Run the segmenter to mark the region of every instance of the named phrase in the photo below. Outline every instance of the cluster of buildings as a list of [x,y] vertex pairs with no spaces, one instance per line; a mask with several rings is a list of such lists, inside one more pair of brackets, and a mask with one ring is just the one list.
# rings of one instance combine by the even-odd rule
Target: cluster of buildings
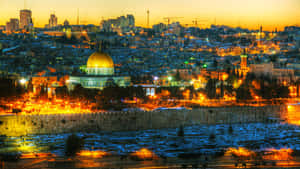
[[6,32],[14,32],[18,30],[29,30],[33,29],[34,25],[33,24],[32,18],[32,14],[31,10],[25,9],[21,10],[20,11],[20,18],[11,18],[9,22],[6,23]]
[[131,31],[129,30],[135,27],[135,19],[133,15],[128,15],[126,16],[121,16],[115,19],[113,19],[103,20],[100,24],[101,29],[102,29],[107,32],[116,32],[120,33],[122,32]]
[[[11,18],[6,24],[5,29],[6,33],[10,33],[24,31],[30,32],[34,28],[34,24],[32,18],[32,11],[29,9],[22,9],[24,10],[20,10],[20,13],[19,18]],[[56,15],[55,14],[51,14],[50,16],[49,23],[44,27],[49,29],[51,28],[54,28],[58,26],[58,19]],[[68,21],[66,20],[64,24],[67,25],[69,25]]]
[[[236,72],[243,80],[249,72],[258,76],[263,75],[276,78],[279,84],[292,85],[300,78],[300,61],[299,57],[300,41],[300,28],[295,26],[286,27],[284,31],[264,31],[262,27],[257,30],[252,30],[213,25],[209,28],[203,29],[196,27],[186,27],[177,22],[168,24],[160,23],[155,25],[151,28],[143,28],[135,25],[135,20],[133,15],[122,16],[114,19],[103,20],[99,26],[93,25],[72,25],[66,20],[62,26],[57,23],[57,18],[53,13],[46,28],[34,29],[34,35],[18,32],[13,35],[3,35],[0,41],[1,47],[0,68],[4,74],[17,74],[22,78],[29,79],[55,76],[57,79],[46,85],[54,87],[66,85],[71,89],[79,84],[84,87],[102,89],[113,83],[123,87],[134,85],[144,86],[150,95],[155,95],[155,88],[175,86],[184,88],[193,86],[196,90],[204,89],[210,77],[222,81],[227,79],[230,72]],[[22,10],[20,16],[20,22],[16,19],[11,19],[7,26],[7,31],[32,25],[31,10]],[[104,40],[109,44],[104,53],[99,51],[96,46],[98,42]],[[70,40],[61,40],[65,36]]]

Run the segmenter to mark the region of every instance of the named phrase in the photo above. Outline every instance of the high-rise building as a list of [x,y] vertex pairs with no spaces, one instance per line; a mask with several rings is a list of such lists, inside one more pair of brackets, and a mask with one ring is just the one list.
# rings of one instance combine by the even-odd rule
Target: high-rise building
[[20,29],[24,29],[28,28],[33,27],[32,18],[31,19],[32,14],[31,10],[25,9],[24,9],[20,11]]
[[50,28],[58,26],[57,25],[57,16],[56,18],[55,14],[51,14],[50,17],[49,22],[49,26]]
[[133,15],[127,15],[128,25],[128,26],[133,27],[135,26],[135,19]]
[[65,26],[65,27],[70,25],[68,20],[65,20],[63,25]]
[[6,31],[11,32],[13,32],[19,29],[19,20],[16,18],[11,18],[9,22],[6,23]]

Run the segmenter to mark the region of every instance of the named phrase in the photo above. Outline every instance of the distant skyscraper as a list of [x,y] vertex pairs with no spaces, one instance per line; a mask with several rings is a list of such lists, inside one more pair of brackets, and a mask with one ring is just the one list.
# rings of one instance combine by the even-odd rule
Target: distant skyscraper
[[58,26],[57,25],[57,16],[56,18],[55,14],[51,14],[50,17],[49,22],[49,26],[50,28]]
[[134,27],[135,25],[135,19],[133,15],[127,15],[128,24],[130,24],[127,26]]
[[25,9],[24,9],[20,11],[20,29],[28,28],[32,26],[33,26],[32,20],[31,15],[32,17],[32,13],[31,10]]
[[65,20],[63,24],[65,26],[69,26],[70,25],[68,20]]
[[19,29],[19,20],[15,18],[11,18],[9,22],[6,23],[6,31],[13,32]]

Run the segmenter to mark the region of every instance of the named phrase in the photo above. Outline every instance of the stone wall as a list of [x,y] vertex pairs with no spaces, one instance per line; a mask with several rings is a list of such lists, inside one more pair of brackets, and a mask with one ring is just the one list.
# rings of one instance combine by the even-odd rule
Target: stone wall
[[19,136],[29,134],[43,134],[54,133],[77,132],[115,131],[126,131],[137,130],[154,129],[178,127],[181,125],[208,124],[237,123],[263,122],[270,118],[280,118],[282,113],[286,112],[285,106],[266,106],[262,107],[227,107],[215,108],[207,107],[190,110],[168,110],[160,111],[138,112],[103,112],[95,113],[73,114],[62,114],[40,115],[20,115],[0,116],[0,135],[15,136]]

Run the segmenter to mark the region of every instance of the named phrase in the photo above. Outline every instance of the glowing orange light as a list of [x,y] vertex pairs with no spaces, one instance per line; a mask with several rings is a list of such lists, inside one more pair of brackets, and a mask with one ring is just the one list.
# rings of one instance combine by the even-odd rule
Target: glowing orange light
[[27,94],[26,94],[22,100],[18,100],[13,102],[14,103],[7,103],[6,105],[11,108],[5,113],[12,113],[14,109],[19,109],[20,111],[19,113],[24,115],[29,114],[68,114],[73,113],[71,114],[78,113],[89,113],[94,112],[91,110],[91,106],[85,104],[79,103],[73,103],[68,101],[64,101],[59,99],[48,100],[46,101],[42,100],[38,100],[32,99],[31,93]]
[[89,157],[97,158],[101,158],[109,154],[109,153],[103,151],[97,150],[95,151],[83,150],[78,153],[77,154],[78,156]]
[[20,158],[22,159],[26,159],[39,158],[54,157],[55,157],[55,155],[51,153],[29,153],[25,154],[22,154]]
[[267,150],[268,152],[264,157],[265,160],[269,160],[284,161],[292,160],[293,159],[291,155],[293,151],[292,149],[288,149],[284,148],[282,149],[278,149],[280,150],[274,149],[269,149]]
[[249,157],[254,154],[254,152],[249,150],[242,147],[237,148],[239,149],[233,148],[229,148],[227,151],[227,153],[230,153],[235,156],[242,157]]
[[288,105],[287,108],[287,113],[285,118],[286,118],[288,123],[291,124],[296,125],[300,125],[300,116],[299,112],[298,114],[299,110],[298,106],[294,105],[296,106],[292,105]]
[[135,152],[130,155],[135,156],[141,159],[153,159],[158,158],[153,152],[145,148],[144,148],[140,149],[141,150]]
[[223,82],[224,81],[228,79],[228,74],[223,74],[222,77]]

